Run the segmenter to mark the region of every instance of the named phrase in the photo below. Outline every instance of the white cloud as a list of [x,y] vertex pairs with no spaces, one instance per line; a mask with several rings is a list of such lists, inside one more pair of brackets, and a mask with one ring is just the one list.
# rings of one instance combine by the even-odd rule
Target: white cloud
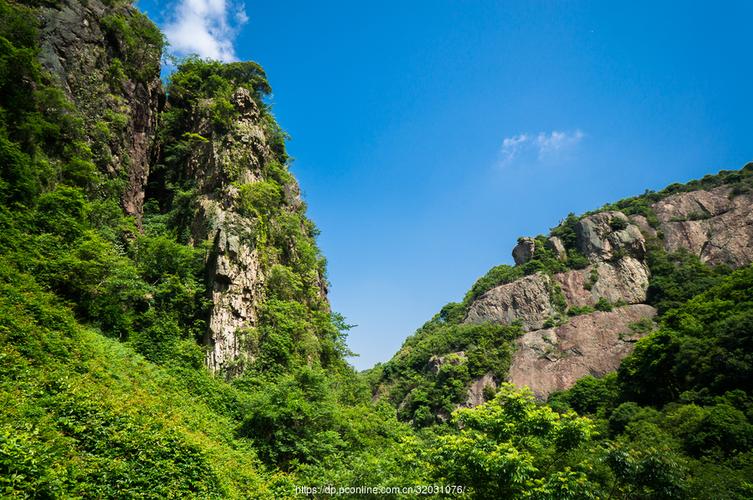
[[559,159],[568,151],[575,147],[586,135],[579,129],[572,131],[560,131],[540,132],[536,134],[522,133],[503,139],[500,151],[502,165],[507,165],[518,159],[529,161],[555,161]]
[[529,142],[530,136],[525,133],[503,139],[501,150],[502,158],[503,163],[508,163],[515,159],[519,153]]
[[228,0],[180,0],[170,6],[175,10],[163,27],[172,51],[177,55],[184,55],[195,54],[201,57],[224,61],[232,61],[237,60],[233,43],[240,27],[247,22],[248,18],[242,4],[236,4]]
[[556,155],[558,152],[576,145],[583,139],[584,134],[581,130],[577,129],[573,132],[569,133],[555,130],[548,133],[541,132],[537,135],[535,143],[538,150],[539,159],[542,159],[547,156]]

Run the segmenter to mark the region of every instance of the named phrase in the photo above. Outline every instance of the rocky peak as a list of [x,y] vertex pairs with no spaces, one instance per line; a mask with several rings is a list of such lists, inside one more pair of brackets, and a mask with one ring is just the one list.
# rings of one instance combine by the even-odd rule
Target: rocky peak
[[181,135],[191,141],[190,154],[176,167],[184,171],[178,176],[189,180],[194,209],[190,226],[190,243],[208,246],[206,267],[211,303],[204,342],[208,346],[206,363],[211,371],[229,377],[239,374],[257,359],[259,346],[254,331],[260,325],[262,309],[269,298],[270,273],[277,268],[283,278],[305,272],[298,287],[310,290],[301,300],[311,307],[328,309],[325,280],[320,269],[295,270],[302,266],[299,246],[313,250],[315,244],[303,213],[305,206],[301,200],[298,185],[273,147],[275,129],[269,129],[269,122],[252,91],[241,85],[229,94],[227,102],[232,108],[230,120],[218,126],[216,118],[217,101],[212,98],[198,99],[186,113],[188,132]]
[[[551,273],[539,272],[493,288],[470,303],[465,321],[471,323],[521,324],[527,333],[518,340],[508,378],[517,385],[528,385],[541,397],[566,388],[585,374],[600,375],[617,368],[621,360],[632,351],[633,342],[648,331],[631,332],[631,324],[652,320],[657,311],[645,303],[650,274],[646,260],[647,238],[660,242],[666,251],[688,250],[710,264],[725,264],[736,267],[753,263],[753,193],[723,185],[709,190],[696,190],[669,195],[651,205],[655,218],[652,223],[643,215],[626,216],[623,212],[612,210],[599,212],[581,218],[574,224],[575,250],[587,258],[588,263],[584,268]],[[536,256],[535,239],[521,238],[513,251],[516,266],[523,266]],[[567,257],[567,251],[559,237],[550,237],[545,245],[560,261]],[[608,305],[613,311],[599,311],[594,308]],[[577,313],[569,318],[568,311]]]

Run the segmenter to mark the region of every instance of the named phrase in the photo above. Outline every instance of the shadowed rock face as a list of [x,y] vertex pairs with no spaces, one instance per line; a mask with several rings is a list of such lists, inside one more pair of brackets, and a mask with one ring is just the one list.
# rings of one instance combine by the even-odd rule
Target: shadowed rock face
[[672,195],[656,203],[653,207],[660,221],[659,229],[663,235],[664,246],[669,252],[684,248],[698,255],[702,261],[712,264],[725,264],[735,267],[746,265],[753,261],[753,195],[747,193],[731,197],[731,189],[725,185],[708,191],[702,190]]
[[[149,64],[157,68],[154,74],[137,78],[127,77],[115,83],[109,71],[115,60],[126,60],[129,56],[127,46],[112,33],[107,33],[102,23],[107,16],[118,15],[128,19],[140,15],[130,6],[109,7],[99,0],[80,1],[64,0],[51,7],[41,7],[41,45],[40,60],[43,67],[53,75],[84,117],[88,130],[93,131],[105,123],[111,134],[106,151],[99,154],[110,159],[103,167],[111,177],[124,177],[127,181],[121,196],[121,203],[126,214],[134,216],[139,225],[142,219],[145,190],[151,162],[156,155],[154,138],[159,114],[165,99],[158,69],[160,56],[157,50]],[[125,120],[121,125],[112,117]]]
[[575,317],[560,327],[528,332],[516,341],[516,348],[508,375],[509,381],[519,387],[529,386],[538,397],[543,399],[553,392],[571,387],[578,379],[586,375],[601,376],[618,368],[622,359],[632,352],[634,343],[640,336],[630,329],[630,325],[647,318],[653,318],[657,312],[651,306],[640,304],[617,308],[610,312],[599,312]]
[[520,265],[524,264],[529,261],[535,252],[535,240],[531,238],[521,238],[518,243],[514,248],[512,252],[512,255],[516,265]]

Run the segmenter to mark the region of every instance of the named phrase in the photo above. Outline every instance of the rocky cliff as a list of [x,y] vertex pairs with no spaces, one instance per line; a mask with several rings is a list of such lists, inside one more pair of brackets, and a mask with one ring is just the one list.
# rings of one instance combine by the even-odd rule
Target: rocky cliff
[[[170,232],[180,243],[204,251],[205,312],[200,319],[205,326],[206,363],[211,371],[227,376],[237,375],[254,363],[265,348],[264,324],[274,320],[272,312],[264,316],[261,311],[270,304],[294,303],[303,308],[296,312],[304,323],[320,316],[329,318],[324,261],[315,244],[316,229],[306,216],[296,179],[289,173],[284,134],[276,123],[263,97],[271,91],[262,68],[251,62],[225,64],[188,58],[170,78],[165,91],[159,74],[163,37],[154,25],[128,2],[93,0],[86,2],[66,0],[46,3],[33,11],[39,22],[39,60],[56,88],[62,89],[85,133],[82,156],[90,157],[99,171],[93,195],[104,203],[117,197],[124,214],[134,220],[137,232],[154,235]],[[301,355],[310,361],[318,357],[324,335],[311,326],[310,331],[286,342],[302,341]],[[122,245],[129,246],[138,236],[132,233]]]
[[[656,314],[656,309],[644,303],[651,276],[647,259],[647,246],[654,243],[669,253],[684,249],[699,257],[701,261],[713,265],[743,266],[753,262],[753,196],[748,192],[738,193],[732,185],[672,194],[651,204],[652,224],[642,215],[627,216],[622,212],[609,210],[582,217],[574,226],[576,252],[586,257],[588,262],[585,267],[557,273],[540,272],[492,288],[470,304],[464,322],[475,323],[521,324],[526,333],[515,342],[516,347],[507,379],[516,385],[531,387],[537,396],[544,398],[553,392],[568,388],[581,377],[588,374],[600,376],[616,369],[622,359],[630,353],[634,342],[650,330],[635,325],[646,325]],[[512,252],[516,264],[524,265],[536,257],[537,247],[533,238],[522,238]],[[562,246],[560,239],[552,236],[548,241],[550,249]],[[567,260],[564,248],[557,254]]]
[[159,114],[164,103],[164,94],[160,77],[160,60],[163,44],[162,35],[144,15],[130,6],[130,2],[114,2],[65,0],[40,8],[40,58],[43,68],[50,72],[74,104],[84,121],[93,155],[100,169],[116,182],[122,206],[126,214],[134,216],[139,224],[142,217],[145,189],[151,163],[155,160],[157,143],[155,136]]
[[[259,360],[269,336],[264,331],[275,323],[272,310],[276,307],[302,307],[297,313],[304,322],[315,316],[329,316],[324,261],[315,243],[316,228],[305,216],[306,207],[295,179],[287,169],[288,159],[284,145],[284,134],[277,125],[262,97],[270,91],[263,70],[255,63],[233,63],[226,65],[189,60],[172,78],[168,96],[160,161],[150,179],[147,196],[159,201],[159,213],[172,213],[187,244],[206,249],[205,265],[209,304],[205,342],[207,349],[206,363],[211,371],[228,376],[238,375]],[[302,356],[310,361],[319,356],[320,339],[314,333],[291,333],[302,337],[287,339]],[[198,89],[187,86],[197,77],[210,83]],[[224,83],[219,86],[211,83],[214,77]]]
[[[475,406],[485,401],[503,381],[531,388],[540,400],[568,388],[585,375],[602,376],[619,368],[638,340],[656,329],[659,316],[691,296],[672,296],[680,289],[703,291],[703,277],[753,263],[753,164],[738,171],[725,171],[685,185],[673,185],[660,192],[623,200],[582,216],[570,215],[547,235],[520,238],[511,253],[516,266],[498,265],[477,281],[461,302],[449,304],[407,340],[399,352],[388,362],[374,370],[374,395],[391,399],[401,417],[421,425],[443,419],[457,406]],[[684,277],[701,283],[696,288],[676,285]]]

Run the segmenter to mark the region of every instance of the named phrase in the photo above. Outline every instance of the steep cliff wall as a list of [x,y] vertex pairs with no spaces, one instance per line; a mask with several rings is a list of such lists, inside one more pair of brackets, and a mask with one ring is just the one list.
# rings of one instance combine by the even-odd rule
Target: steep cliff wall
[[39,9],[40,25],[40,60],[44,68],[54,76],[83,118],[97,166],[113,180],[125,213],[134,216],[140,224],[143,208],[145,187],[151,163],[155,158],[155,134],[164,96],[160,79],[160,61],[163,44],[162,35],[146,17],[127,2],[113,2],[64,0]]
[[[227,65],[193,60],[185,63],[171,79],[161,145],[162,155],[150,178],[147,198],[158,202],[150,210],[169,215],[187,243],[206,250],[205,264],[209,303],[205,342],[207,349],[206,365],[214,372],[229,376],[237,375],[258,362],[270,362],[269,343],[281,330],[270,331],[275,321],[274,309],[285,307],[300,308],[297,313],[305,324],[314,317],[329,318],[324,261],[315,244],[316,229],[306,216],[296,180],[288,171],[283,134],[262,99],[269,89],[263,70],[255,63],[234,63]],[[287,332],[285,341],[308,362],[319,358],[322,333],[312,326],[308,331]],[[194,88],[196,77],[207,84]]]
[[[204,251],[205,314],[197,314],[192,329],[205,326],[206,363],[212,372],[234,377],[263,357],[267,369],[274,359],[288,359],[292,352],[310,361],[318,358],[323,345],[334,339],[326,293],[325,263],[315,244],[316,229],[306,216],[296,179],[289,172],[284,135],[263,99],[271,90],[262,69],[254,63],[222,63],[189,59],[171,75],[165,91],[159,76],[163,37],[157,28],[127,1],[65,0],[45,3],[32,11],[39,21],[39,60],[56,88],[62,89],[85,133],[84,157],[90,157],[100,173],[89,185],[90,195],[104,203],[117,197],[124,213],[135,221],[137,229],[148,237],[172,233],[179,243]],[[275,321],[275,310],[285,307],[297,308],[302,324],[294,331],[284,333],[285,343],[293,345],[285,355],[270,352],[270,324]],[[137,234],[125,236],[135,242]]]

